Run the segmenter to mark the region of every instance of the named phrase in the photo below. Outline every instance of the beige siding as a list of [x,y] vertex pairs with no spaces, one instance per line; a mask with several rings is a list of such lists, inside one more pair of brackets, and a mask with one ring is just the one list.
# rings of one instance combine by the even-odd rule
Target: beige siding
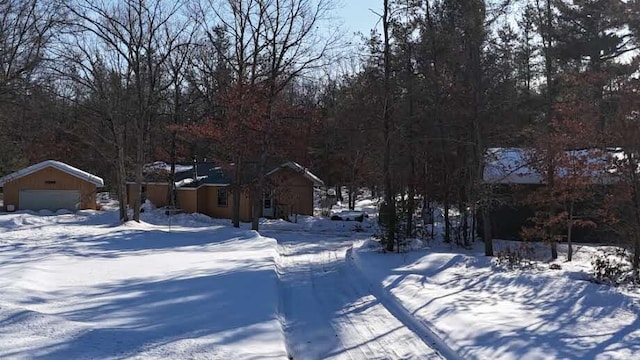
[[[232,218],[232,213],[233,195],[229,193],[227,206],[218,206],[217,199],[218,187],[214,186],[202,186],[197,189],[182,189],[177,191],[178,207],[185,212],[199,212],[215,218]],[[145,184],[146,194],[147,198],[157,207],[166,206],[167,188],[167,184]],[[240,210],[240,215],[241,221],[251,221],[251,212],[248,191],[243,190],[241,197]],[[131,207],[132,201],[131,194],[133,191],[134,184],[128,184],[127,187],[129,203]]]
[[[220,191],[221,187],[211,186],[203,186],[198,189],[198,211],[209,216],[216,218],[220,218],[231,219],[233,215],[233,196],[230,191],[230,187],[225,187],[228,191],[227,204],[226,206],[218,205],[218,191]],[[251,215],[249,199],[247,191],[242,191],[240,206],[240,217],[241,221],[251,221]]]
[[92,183],[84,180],[52,167],[47,167],[36,172],[6,183],[4,187],[4,206],[12,204],[16,206],[20,210],[19,197],[20,190],[79,190],[81,194],[81,209],[96,209],[96,186]]
[[244,189],[241,194],[240,209],[240,220],[244,222],[250,222],[252,219],[252,211],[250,193],[248,189]]
[[168,184],[149,184],[145,186],[145,195],[148,200],[152,202],[154,206],[159,207],[163,207],[167,205],[168,191]]
[[208,208],[207,216],[208,215],[215,218],[225,218],[232,219],[233,199],[232,195],[228,192],[227,201],[227,205],[218,205],[218,191],[222,191],[220,187],[210,186],[206,186],[206,201]]
[[289,169],[283,169],[270,176],[270,180],[273,185],[275,201],[279,208],[283,208],[292,214],[313,215],[313,183],[301,174]]
[[183,189],[181,190],[177,190],[177,197],[178,207],[184,211],[189,213],[198,212],[198,191],[193,189]]
[[[154,206],[159,207],[163,207],[167,205],[168,188],[168,184],[142,184],[145,188],[145,196]],[[130,207],[134,206],[133,205],[133,195],[136,184],[127,184],[127,200]]]
[[203,214],[210,216],[212,216],[210,213],[210,205],[208,201],[209,196],[209,192],[211,188],[203,186],[197,189],[197,197],[198,201],[197,206],[197,211]]

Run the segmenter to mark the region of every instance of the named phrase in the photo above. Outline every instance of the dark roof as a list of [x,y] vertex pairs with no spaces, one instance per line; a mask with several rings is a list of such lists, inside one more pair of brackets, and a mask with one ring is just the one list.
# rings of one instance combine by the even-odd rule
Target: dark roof
[[[176,163],[175,183],[177,188],[196,188],[202,185],[231,185],[233,178],[233,165],[225,169],[218,164],[209,161],[195,163],[195,171],[197,174],[194,173],[194,163]],[[145,181],[150,182],[168,182],[171,165],[163,162],[155,162],[150,164],[145,165]],[[268,166],[267,168],[271,170],[266,173],[267,176],[284,168],[291,168],[307,178],[317,186],[323,185],[322,181],[303,167],[293,162],[287,162],[277,166]],[[244,162],[241,176],[244,184],[254,181],[257,177],[257,173],[256,164],[252,162]],[[295,164],[297,167],[293,169],[291,164]]]
[[[227,185],[232,183],[232,177],[229,172],[214,162],[204,161],[195,163],[195,174],[194,171],[194,163],[176,163],[175,169],[176,169],[174,181],[179,188],[194,188],[204,184]],[[144,168],[144,176],[146,182],[158,182],[165,183],[169,181],[171,165],[163,162],[155,162],[150,164],[146,164]]]
[[204,184],[228,185],[232,183],[232,176],[224,169],[220,166],[212,162],[200,162],[195,164],[197,175],[197,181],[189,181],[188,179],[194,179],[194,173],[193,169],[189,171],[180,172],[175,174],[175,181],[178,186],[176,187],[197,187]]

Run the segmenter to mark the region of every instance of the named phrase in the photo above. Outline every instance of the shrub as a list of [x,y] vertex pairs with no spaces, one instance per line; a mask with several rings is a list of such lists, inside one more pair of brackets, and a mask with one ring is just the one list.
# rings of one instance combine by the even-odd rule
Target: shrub
[[600,250],[598,254],[594,255],[591,262],[593,270],[593,275],[596,282],[608,284],[616,286],[627,283],[638,282],[638,278],[634,276],[629,254],[624,249],[618,248],[608,249]]

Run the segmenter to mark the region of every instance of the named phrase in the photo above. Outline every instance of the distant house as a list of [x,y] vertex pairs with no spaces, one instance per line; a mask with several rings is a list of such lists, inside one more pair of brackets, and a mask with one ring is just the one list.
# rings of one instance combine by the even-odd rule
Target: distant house
[[4,206],[6,210],[49,210],[54,211],[62,209],[73,211],[81,209],[96,209],[96,189],[104,186],[103,179],[59,161],[48,160],[28,167],[0,178],[0,186],[3,190],[4,196]]
[[[540,167],[535,165],[536,160],[533,149],[513,148],[490,148],[485,155],[485,163],[483,177],[484,184],[492,187],[492,195],[495,201],[489,212],[493,238],[502,239],[520,239],[522,227],[533,225],[530,220],[534,215],[534,209],[526,204],[527,197],[536,189],[546,185],[545,176],[535,169]],[[605,186],[613,181],[613,175],[607,171],[607,157],[611,155],[615,156],[617,150],[604,154],[598,149],[565,151],[563,157],[579,159],[592,166],[584,166],[585,175],[590,177],[595,185]],[[574,239],[578,241],[597,235],[596,232],[583,229],[574,229]],[[556,177],[566,176],[567,170],[560,167],[556,169]],[[482,236],[482,221],[478,219],[478,234]]]
[[[225,169],[212,162],[199,162],[190,164],[177,164],[175,173],[176,205],[182,212],[198,212],[216,218],[232,218],[233,198],[231,191],[232,178],[230,169]],[[283,217],[290,214],[313,215],[313,188],[325,185],[322,181],[308,170],[295,162],[290,161],[273,168],[265,174],[267,179],[266,190],[262,199],[261,216],[270,218]],[[170,165],[162,162],[157,162],[145,166],[145,181],[142,187],[143,199],[148,200],[157,207],[163,207],[169,205],[170,194],[169,183]],[[240,204],[240,221],[250,221],[252,217],[251,193],[246,186],[241,189]],[[129,205],[133,205],[132,198],[135,182],[127,182]],[[249,178],[246,174],[243,180],[245,184],[255,181],[255,176]]]
[[[536,169],[541,167],[535,165],[538,160],[534,149],[518,148],[489,148],[485,155],[485,163],[483,177],[483,181],[487,184],[530,185],[542,185],[546,183],[545,176]],[[621,155],[623,151],[616,149],[608,149],[606,153],[599,149],[568,150],[562,154],[565,160],[574,160],[583,164],[579,166],[583,175],[591,178],[594,184],[610,184],[614,179],[608,165],[609,158]],[[555,178],[567,177],[567,169],[560,166],[555,169]]]
[[[531,207],[523,205],[526,196],[543,183],[542,175],[532,169],[531,162],[528,158],[526,149],[516,148],[491,148],[486,151],[483,178],[484,184],[492,187],[492,196],[495,201],[489,210],[490,227],[493,238],[500,239],[521,239],[520,233],[523,227],[531,225],[529,219],[534,215],[534,211]],[[483,225],[482,220],[479,216],[477,223],[479,236],[483,236]]]

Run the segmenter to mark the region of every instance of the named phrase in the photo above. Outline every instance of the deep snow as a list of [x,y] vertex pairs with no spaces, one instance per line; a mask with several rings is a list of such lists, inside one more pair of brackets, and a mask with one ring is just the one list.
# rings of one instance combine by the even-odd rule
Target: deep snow
[[[482,242],[470,251],[435,242],[411,241],[410,251],[400,254],[382,253],[370,235],[376,231],[374,201],[364,199],[356,208],[371,215],[363,223],[298,216],[295,223],[278,220],[262,220],[260,233],[230,227],[229,220],[216,220],[198,214],[169,216],[150,208],[143,215],[143,222],[119,225],[114,211],[82,211],[75,214],[45,212],[38,214],[27,212],[0,215],[0,358],[57,359],[65,358],[280,359],[371,359],[442,358],[457,359],[631,359],[640,357],[640,291],[636,288],[616,288],[589,282],[590,262],[596,246],[578,246],[573,263],[557,262],[563,269],[550,271],[548,262],[541,262],[535,269],[506,271],[482,255]],[[510,244],[497,240],[496,248]],[[346,210],[339,204],[334,211]]]
[[[435,335],[462,359],[632,359],[640,357],[640,293],[637,288],[616,288],[590,282],[590,259],[598,247],[592,246],[578,246],[573,263],[558,261],[562,270],[550,270],[548,263],[542,262],[534,269],[509,271],[495,266],[491,259],[484,256],[481,242],[476,243],[473,250],[454,248],[449,244],[432,243],[430,248],[399,254],[384,253],[367,241],[360,243],[350,260],[381,295],[396,303]],[[497,250],[510,242],[496,241]],[[560,246],[561,258],[566,248]]]
[[281,359],[287,356],[281,322],[277,315],[279,300],[277,275],[275,271],[276,242],[251,231],[234,229],[198,215],[173,216],[171,227],[164,216],[143,215],[147,223],[118,225],[115,213],[80,212],[76,215],[43,216],[30,213],[0,214],[0,358],[57,359],[165,358],[190,359]]
[[208,359],[341,359],[415,359],[440,358],[427,337],[418,334],[372,293],[363,278],[358,277],[344,257],[355,237],[365,239],[375,229],[374,222],[335,221],[299,216],[296,223],[279,220],[262,220],[262,235],[247,229],[248,223],[240,229],[230,228],[228,220],[218,220],[195,214],[181,214],[169,217],[149,206],[142,215],[143,222],[119,225],[111,204],[104,204],[105,211],[82,211],[77,213],[25,212],[0,214],[0,326],[0,358],[87,359],[139,358]]

